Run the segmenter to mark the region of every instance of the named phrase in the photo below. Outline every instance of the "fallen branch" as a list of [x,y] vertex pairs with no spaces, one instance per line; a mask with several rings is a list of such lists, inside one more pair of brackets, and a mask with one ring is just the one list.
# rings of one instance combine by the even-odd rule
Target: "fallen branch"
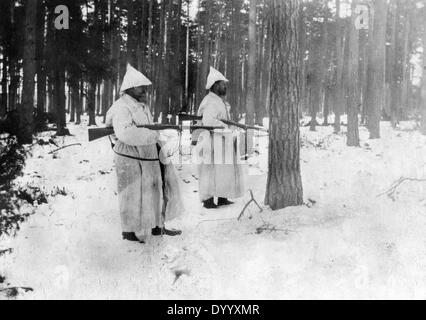
[[386,195],[392,199],[394,199],[394,194],[399,186],[406,181],[417,182],[426,182],[426,179],[411,178],[401,177],[390,186],[392,187],[376,196],[378,197],[382,197],[380,196]]
[[207,222],[213,222],[224,221],[228,221],[235,220],[235,218],[225,218],[223,219],[218,219],[204,220],[199,222],[196,227],[197,227],[201,224]]
[[245,205],[242,211],[238,217],[237,220],[240,221],[243,216],[245,211],[252,202],[254,202],[260,210],[260,212],[263,212],[263,209],[261,207],[254,198],[254,196],[252,190],[249,190],[251,197],[250,201]]
[[256,229],[256,234],[260,234],[265,231],[276,232],[283,232],[287,235],[291,232],[296,233],[296,231],[287,229],[279,229],[274,227],[270,228],[262,227],[260,227]]
[[77,146],[77,145],[81,146],[81,143],[74,143],[76,144],[72,144],[64,146],[60,148],[54,150],[48,153],[51,154],[52,154],[56,152],[72,146]]

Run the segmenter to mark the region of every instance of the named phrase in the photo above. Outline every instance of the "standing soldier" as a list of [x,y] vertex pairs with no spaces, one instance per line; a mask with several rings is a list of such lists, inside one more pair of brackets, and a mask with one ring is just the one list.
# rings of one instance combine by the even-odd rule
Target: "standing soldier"
[[179,183],[173,166],[160,163],[159,133],[155,131],[136,127],[142,125],[153,124],[152,116],[146,101],[146,88],[153,83],[129,64],[120,91],[121,96],[113,105],[107,113],[106,125],[114,128],[114,148],[118,187],[119,206],[121,218],[123,240],[138,241],[144,243],[149,235],[157,236],[162,235],[174,236],[180,235],[182,231],[172,230],[167,230],[164,225],[165,221],[174,218],[183,211],[180,195]]
[[[202,124],[205,126],[220,126],[226,128],[225,130],[215,130],[210,137],[205,143],[212,145],[212,155],[213,163],[202,163],[199,167],[199,187],[200,197],[205,208],[212,209],[221,206],[234,204],[227,198],[239,198],[243,196],[244,191],[243,172],[243,168],[240,162],[240,155],[235,132],[230,130],[221,120],[230,120],[230,106],[225,99],[227,92],[227,80],[222,74],[211,66],[207,82],[206,88],[209,92],[202,102],[199,108],[198,115],[202,117]],[[225,159],[230,153],[231,161],[224,161],[216,162],[218,154],[220,159]],[[218,197],[217,205],[215,204],[214,197]],[[232,143],[224,144],[225,141],[229,141]]]

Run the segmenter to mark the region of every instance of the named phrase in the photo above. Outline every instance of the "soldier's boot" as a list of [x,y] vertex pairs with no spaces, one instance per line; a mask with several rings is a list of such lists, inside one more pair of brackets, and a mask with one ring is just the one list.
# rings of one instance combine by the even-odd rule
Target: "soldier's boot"
[[225,206],[234,204],[235,203],[230,201],[226,198],[218,198],[218,206]]
[[166,227],[160,228],[157,226],[156,228],[152,229],[152,235],[155,236],[160,236],[164,235],[169,236],[178,236],[182,234],[182,231],[178,230],[171,230],[164,228]]
[[214,203],[214,199],[213,197],[207,200],[203,201],[203,207],[207,209],[216,209],[218,206]]

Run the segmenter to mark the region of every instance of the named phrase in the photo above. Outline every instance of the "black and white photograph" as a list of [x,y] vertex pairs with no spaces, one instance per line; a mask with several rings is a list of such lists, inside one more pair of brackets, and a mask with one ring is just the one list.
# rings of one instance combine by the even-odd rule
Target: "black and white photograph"
[[186,302],[185,307],[175,303],[158,313],[163,315],[199,317],[242,314],[263,316],[265,311],[255,304],[235,305],[216,304],[205,310],[191,305],[189,301],[332,300],[425,300],[426,292],[426,0],[0,0],[0,300],[153,300]]

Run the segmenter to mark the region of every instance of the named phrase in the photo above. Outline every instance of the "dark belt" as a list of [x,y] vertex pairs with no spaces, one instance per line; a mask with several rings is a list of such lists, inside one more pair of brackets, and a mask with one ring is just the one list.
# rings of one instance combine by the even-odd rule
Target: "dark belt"
[[[156,161],[160,161],[160,159],[149,159],[137,157],[134,157],[132,156],[119,153],[114,150],[115,144],[112,142],[111,137],[109,137],[111,144],[112,149],[114,153],[122,157],[123,157],[135,160],[142,161],[147,161],[151,162]],[[159,153],[160,151],[159,146],[157,143],[157,147]]]

